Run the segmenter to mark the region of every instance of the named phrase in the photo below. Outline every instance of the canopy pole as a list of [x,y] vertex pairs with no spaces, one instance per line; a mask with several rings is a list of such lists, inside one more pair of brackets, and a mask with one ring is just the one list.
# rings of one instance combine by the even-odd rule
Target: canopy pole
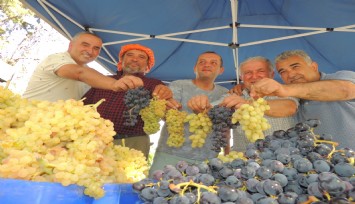
[[239,76],[238,61],[239,61],[238,56],[238,52],[239,46],[237,46],[238,44],[238,32],[236,22],[237,24],[238,10],[238,0],[230,0],[231,4],[232,23],[232,44],[235,46],[232,46],[233,52],[232,51],[233,55],[234,63],[236,75],[236,81],[238,85],[240,82]]

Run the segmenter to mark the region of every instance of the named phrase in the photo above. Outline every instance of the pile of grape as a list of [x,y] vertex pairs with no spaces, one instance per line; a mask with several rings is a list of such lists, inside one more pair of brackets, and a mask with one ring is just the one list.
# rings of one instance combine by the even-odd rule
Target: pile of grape
[[148,169],[148,165],[142,152],[124,147],[114,145],[112,141],[115,134],[112,122],[101,118],[96,109],[103,100],[93,105],[84,105],[82,101],[70,100],[53,102],[29,100],[24,99],[8,90],[0,88],[0,177],[36,181],[59,182],[65,186],[75,184],[86,187],[84,193],[95,198],[102,197],[105,193],[102,187],[104,183],[122,182],[134,182],[145,178]]
[[308,120],[289,129],[276,131],[271,135],[250,144],[242,158],[237,158],[229,162],[224,162],[218,158],[213,158],[203,163],[189,164],[183,160],[174,165],[166,165],[164,169],[153,172],[153,178],[142,180],[133,184],[133,188],[144,202],[156,204],[176,204],[211,203],[217,204],[221,203],[228,204],[234,203],[253,204],[302,204],[309,203],[316,204],[334,203],[338,204],[355,203],[355,169],[354,164],[355,152],[349,148],[337,149],[337,143],[330,140],[324,140],[313,133],[313,128],[319,124],[319,120]]

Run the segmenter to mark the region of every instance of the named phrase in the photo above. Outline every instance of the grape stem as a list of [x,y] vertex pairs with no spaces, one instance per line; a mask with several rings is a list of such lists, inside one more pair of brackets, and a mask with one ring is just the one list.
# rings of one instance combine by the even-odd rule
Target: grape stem
[[315,142],[315,144],[321,143],[325,143],[330,144],[332,145],[332,149],[330,153],[329,153],[327,157],[330,158],[331,158],[332,155],[335,151],[336,153],[336,151],[335,147],[339,145],[337,142],[324,140],[320,140],[316,139]]
[[105,99],[102,99],[97,102],[97,103],[89,105],[89,106],[93,107],[97,112],[97,107],[105,101]]
[[319,201],[315,196],[309,196],[307,201],[306,201],[301,204],[310,204],[314,202]]
[[[173,183],[169,185],[169,188],[174,191],[176,192],[177,191],[182,196],[188,188],[188,187],[192,186],[197,188],[197,199],[196,203],[200,203],[201,193],[201,189],[204,189],[210,192],[217,194],[217,191],[214,189],[219,187],[215,186],[206,186],[202,184],[196,183],[194,181],[190,180],[189,182],[185,182],[177,184],[178,185],[173,184]],[[184,189],[181,189],[182,188]]]

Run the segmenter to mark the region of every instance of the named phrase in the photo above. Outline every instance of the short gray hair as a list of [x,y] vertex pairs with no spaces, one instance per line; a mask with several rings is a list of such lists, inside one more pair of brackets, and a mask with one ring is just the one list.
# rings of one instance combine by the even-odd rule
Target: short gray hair
[[262,61],[267,63],[269,71],[272,72],[274,72],[274,67],[271,61],[265,57],[261,56],[253,56],[255,57],[250,57],[245,60],[241,63],[240,64],[238,70],[239,68],[239,74],[241,74],[241,67],[248,62],[253,61]]
[[80,37],[81,36],[85,34],[94,36],[100,39],[101,41],[101,37],[95,34],[88,31],[82,31],[84,32],[80,32],[74,35],[74,38],[73,36],[72,41],[74,41]]
[[293,56],[298,56],[304,59],[304,60],[307,64],[311,64],[313,62],[311,58],[305,51],[301,50],[288,50],[290,51],[285,51],[280,54],[276,56],[275,60],[275,64],[279,62],[280,61],[285,60]]

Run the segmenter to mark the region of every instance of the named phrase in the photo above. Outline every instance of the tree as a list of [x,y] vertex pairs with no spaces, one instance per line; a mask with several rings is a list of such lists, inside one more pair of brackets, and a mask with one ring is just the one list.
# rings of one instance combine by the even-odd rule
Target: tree
[[22,3],[18,0],[0,0],[0,56],[3,61],[11,65],[15,65],[20,59],[26,57],[29,51],[34,45],[38,40],[38,34],[43,28],[41,21],[33,12],[28,9],[23,7]]
[[[10,71],[9,69],[5,70],[13,73],[12,81],[9,88],[18,93],[22,93],[27,85],[29,78],[35,67],[43,57],[41,51],[51,52],[47,47],[55,42],[62,42],[66,39],[48,24],[37,16],[30,10],[24,7],[22,3],[18,0],[0,0],[0,57],[2,61],[12,66]],[[4,70],[0,70],[0,74]],[[56,46],[51,46],[52,48]]]

